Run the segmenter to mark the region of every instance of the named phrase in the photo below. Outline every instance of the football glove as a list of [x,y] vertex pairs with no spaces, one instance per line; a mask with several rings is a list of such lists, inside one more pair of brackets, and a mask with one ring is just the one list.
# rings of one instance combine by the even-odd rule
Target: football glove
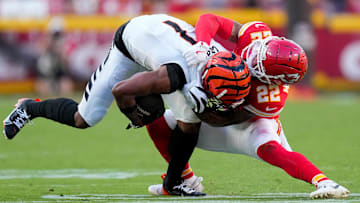
[[245,101],[245,99],[241,99],[241,100],[230,105],[226,105],[219,99],[227,93],[227,90],[224,90],[219,94],[208,99],[208,101],[206,107],[210,109],[215,111],[224,112],[232,110],[236,108],[240,105]]
[[223,105],[223,102],[215,97],[211,97],[213,98],[209,98],[207,102],[206,108],[208,108],[214,111],[218,111],[223,112],[230,110],[224,103]]
[[120,109],[123,114],[130,120],[130,122],[126,128],[126,129],[130,129],[132,127],[136,128],[140,128],[140,127],[144,126],[144,125],[140,117],[140,114],[138,113],[137,106],[133,106],[135,107],[122,108]]
[[[143,96],[139,96],[135,98],[136,102],[136,117],[134,114],[131,120],[130,118],[130,122],[126,128],[126,129],[135,128],[135,129],[151,123],[155,120],[159,118],[164,114],[165,110],[164,102],[159,94],[150,94],[152,95]],[[138,121],[140,120],[141,122]]]
[[220,99],[225,93],[226,95],[226,90],[225,90],[218,95],[210,98],[207,96],[206,92],[198,81],[194,81],[184,86],[184,91],[185,97],[193,108],[193,112],[201,114],[200,113],[204,112],[205,108],[211,109],[211,110],[215,111],[219,111],[223,112],[231,110],[234,106],[228,106],[223,103]]
[[209,45],[208,46],[206,42],[199,41],[194,45],[189,48],[183,52],[183,56],[184,56],[186,61],[189,66],[193,66],[203,62],[205,64],[208,59],[208,52],[210,48]]
[[208,97],[207,96],[205,91],[198,80],[196,80],[185,85],[183,90],[185,97],[190,105],[192,106],[193,111],[197,113],[201,113],[204,111],[207,104]]

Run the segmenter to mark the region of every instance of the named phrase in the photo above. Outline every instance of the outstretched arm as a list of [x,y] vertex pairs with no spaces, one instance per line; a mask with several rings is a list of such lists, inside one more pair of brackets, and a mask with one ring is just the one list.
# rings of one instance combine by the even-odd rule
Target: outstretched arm
[[[196,25],[195,30],[196,37],[198,42],[194,45],[189,48],[190,49],[185,50],[183,54],[188,65],[190,66],[194,66],[198,64],[205,63],[207,60],[214,52],[211,51],[210,44],[211,41],[215,36],[223,39],[224,42],[227,41],[231,42],[231,44],[236,44],[238,40],[238,34],[240,29],[242,25],[233,20],[229,19],[223,17],[207,13],[209,14],[204,14],[200,16],[198,20]],[[232,47],[228,49],[233,49]]]
[[255,117],[255,115],[246,110],[242,108],[238,108],[238,110],[232,110],[224,112],[220,112],[212,111],[207,109],[202,113],[196,115],[203,121],[211,125],[212,126],[219,127],[231,125],[241,123],[249,120]]
[[212,14],[208,13],[200,16],[196,24],[195,29],[196,36],[198,41],[202,41],[207,43],[209,46],[211,39],[212,39],[217,35],[222,38],[226,40],[228,40],[232,42],[237,43],[238,36],[237,36],[240,29],[242,25],[235,21],[219,16]]

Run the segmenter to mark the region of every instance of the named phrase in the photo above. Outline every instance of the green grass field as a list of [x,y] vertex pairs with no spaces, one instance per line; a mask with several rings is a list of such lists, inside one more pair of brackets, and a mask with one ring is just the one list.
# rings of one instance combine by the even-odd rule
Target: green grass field
[[[33,121],[33,126],[27,125],[14,140],[5,140],[1,135],[0,144],[0,201],[33,202],[71,202],[96,201],[100,202],[133,201],[159,202],[170,201],[189,201],[224,202],[243,201],[302,202],[309,200],[308,195],[314,190],[313,186],[293,178],[280,169],[246,156],[204,151],[196,148],[191,160],[192,167],[196,174],[204,178],[203,183],[208,196],[200,198],[162,197],[153,196],[148,193],[147,187],[152,184],[161,183],[160,174],[166,171],[167,166],[156,150],[144,129],[134,130],[125,130],[127,122],[118,109],[113,105],[104,120],[95,127],[84,130],[75,129],[40,118]],[[322,98],[312,102],[289,101],[280,118],[289,142],[294,150],[303,153],[329,177],[348,188],[353,193],[345,201],[360,202],[360,99],[346,99]],[[0,115],[3,120],[11,110],[17,98],[13,96],[1,96],[0,101]]]

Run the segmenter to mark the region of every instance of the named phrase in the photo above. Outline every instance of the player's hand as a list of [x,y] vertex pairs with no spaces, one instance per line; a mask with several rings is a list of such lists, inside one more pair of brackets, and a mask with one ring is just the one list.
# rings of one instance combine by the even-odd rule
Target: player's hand
[[141,119],[141,115],[137,110],[137,106],[133,106],[135,107],[131,107],[120,109],[122,113],[124,113],[126,116],[130,121],[130,122],[126,128],[126,129],[130,129],[131,127],[135,128],[139,128],[143,126],[145,126],[144,125]]
[[135,129],[140,128],[143,126],[141,125],[134,124],[130,121],[126,128],[126,130],[133,128]]
[[207,105],[206,107],[211,109],[215,111],[222,112],[230,111],[231,110],[235,109],[242,104],[245,100],[244,98],[239,101],[233,103],[229,105],[224,104],[220,99],[223,96],[227,93],[227,90],[224,90],[219,94],[215,96],[208,99]]
[[184,56],[186,61],[189,66],[193,66],[203,62],[205,64],[208,59],[208,53],[210,46],[205,42],[200,41],[183,52],[183,56]]
[[213,97],[208,99],[206,107],[214,111],[225,112],[230,110],[228,106],[227,106],[219,99],[215,97]]
[[184,93],[185,97],[193,108],[193,111],[197,113],[201,113],[204,111],[207,104],[208,98],[205,91],[202,87],[199,81],[194,81],[190,83],[185,85],[184,88]]

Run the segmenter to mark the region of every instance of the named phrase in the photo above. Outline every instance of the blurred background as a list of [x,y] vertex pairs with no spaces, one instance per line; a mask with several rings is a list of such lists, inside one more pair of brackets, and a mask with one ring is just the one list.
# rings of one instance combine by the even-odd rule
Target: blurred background
[[71,94],[82,90],[91,74],[103,60],[110,46],[113,34],[116,29],[130,18],[141,14],[158,13],[167,13],[195,25],[198,17],[205,12],[209,12],[233,19],[241,23],[257,20],[267,23],[273,30],[274,34],[290,38],[301,44],[306,51],[310,60],[309,70],[304,80],[293,89],[293,97],[313,99],[320,93],[345,92],[355,94],[360,93],[360,0],[186,0],[12,0],[0,0],[0,94],[33,93],[46,96]]

